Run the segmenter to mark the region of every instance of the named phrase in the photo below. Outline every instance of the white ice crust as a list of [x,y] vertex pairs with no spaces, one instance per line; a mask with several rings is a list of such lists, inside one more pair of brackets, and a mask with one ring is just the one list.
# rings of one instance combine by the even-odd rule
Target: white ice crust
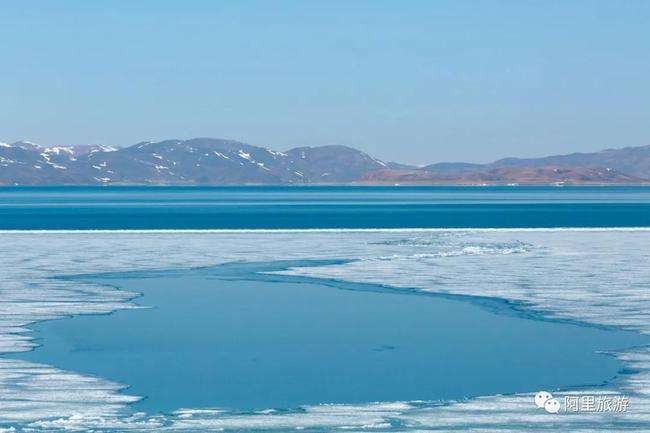
[[34,322],[74,315],[105,313],[138,306],[128,300],[134,295],[108,286],[51,278],[55,276],[121,271],[196,267],[236,261],[264,261],[312,259],[351,259],[345,264],[290,269],[282,273],[348,281],[375,283],[442,293],[507,299],[548,317],[650,333],[650,231],[646,230],[430,230],[314,231],[108,232],[82,233],[26,232],[0,233],[0,352],[6,353],[0,360],[0,431],[159,431],[288,430],[301,429],[359,431],[532,431],[585,432],[650,431],[650,349],[638,348],[615,354],[631,372],[610,385],[581,391],[585,393],[623,395],[630,397],[630,407],[627,413],[586,413],[550,415],[534,406],[533,395],[488,396],[460,402],[383,402],[360,405],[318,405],[287,412],[264,411],[237,415],[217,409],[180,409],[169,416],[134,413],[127,404],[139,398],[123,392],[124,385],[47,366],[11,359],[11,354],[35,347],[28,326]]

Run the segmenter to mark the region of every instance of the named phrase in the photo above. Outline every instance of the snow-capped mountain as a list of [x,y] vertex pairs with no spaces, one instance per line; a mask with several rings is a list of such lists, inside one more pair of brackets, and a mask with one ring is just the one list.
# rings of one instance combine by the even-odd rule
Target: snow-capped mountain
[[285,153],[230,140],[206,138],[198,138],[187,140],[168,140],[157,142],[142,142],[129,147],[119,148],[100,146],[45,147],[24,141],[11,144],[0,143],[0,183],[5,184],[178,184],[230,184],[253,183],[275,184],[296,183],[348,182],[360,179],[369,171],[385,168],[389,165],[358,150],[343,146],[303,147],[290,150]]
[[489,164],[455,163],[441,163],[429,165],[421,168],[382,161],[351,147],[341,146],[299,147],[283,152],[230,140],[207,138],[196,138],[188,140],[168,140],[156,142],[144,142],[122,148],[97,145],[79,146],[42,146],[26,141],[9,144],[0,142],[0,185],[125,184],[303,184],[326,183],[409,184],[509,184],[513,183],[536,184],[564,183],[589,184],[633,184],[650,182],[650,146],[606,150],[601,152],[563,155],[529,159],[506,158]]

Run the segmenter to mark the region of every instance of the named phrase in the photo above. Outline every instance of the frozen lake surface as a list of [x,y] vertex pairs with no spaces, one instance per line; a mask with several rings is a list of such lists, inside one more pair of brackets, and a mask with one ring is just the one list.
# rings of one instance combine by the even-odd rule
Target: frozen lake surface
[[486,301],[486,306],[413,291],[384,288],[373,284],[346,283],[301,277],[263,275],[259,272],[285,270],[289,265],[310,266],[304,262],[232,264],[200,269],[116,274],[90,279],[145,295],[135,302],[152,308],[118,311],[110,315],[89,315],[37,324],[36,336],[43,346],[17,357],[130,385],[127,393],[147,397],[134,406],[149,413],[170,412],[182,407],[201,408],[216,407],[234,410],[285,409],[324,403],[363,403],[379,401],[453,400],[476,396],[527,392],[600,384],[614,377],[621,367],[616,358],[596,352],[650,343],[650,338],[630,332],[531,319],[516,315],[504,302]]

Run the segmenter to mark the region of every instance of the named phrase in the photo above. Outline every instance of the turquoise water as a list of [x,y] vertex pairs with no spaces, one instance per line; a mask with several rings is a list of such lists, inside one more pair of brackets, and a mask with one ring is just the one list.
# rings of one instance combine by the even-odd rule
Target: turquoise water
[[326,228],[541,227],[629,227],[650,226],[650,187],[612,186],[608,187],[447,187],[256,186],[228,187],[134,187],[0,187],[0,229],[187,229]]
[[456,399],[481,395],[535,391],[603,383],[616,375],[621,367],[614,358],[596,352],[650,343],[650,339],[634,333],[524,318],[498,301],[470,302],[377,286],[295,277],[261,275],[259,271],[271,271],[309,263],[277,263],[229,264],[205,269],[117,274],[80,278],[99,281],[144,294],[136,302],[152,308],[120,311],[107,316],[81,316],[36,324],[36,338],[45,345],[18,357],[82,373],[92,374],[130,385],[129,393],[147,397],[134,407],[152,413],[167,412],[183,407],[219,407],[240,410],[271,408],[294,408],[303,404]]

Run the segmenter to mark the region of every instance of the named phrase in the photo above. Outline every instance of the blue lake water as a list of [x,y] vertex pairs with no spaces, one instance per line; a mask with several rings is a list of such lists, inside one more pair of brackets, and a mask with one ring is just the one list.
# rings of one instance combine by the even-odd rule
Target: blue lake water
[[[2,356],[35,361],[78,373],[95,375],[130,386],[124,393],[146,397],[132,408],[154,414],[186,408],[222,407],[244,412],[264,408],[286,408],[278,413],[296,415],[309,412],[296,406],[324,403],[359,403],[382,401],[440,400],[598,385],[621,375],[636,374],[603,351],[650,344],[650,338],[635,333],[557,322],[514,310],[510,304],[497,300],[424,294],[402,289],[307,278],[263,275],[259,273],[299,264],[307,266],[317,263],[234,263],[210,268],[80,276],[144,294],[136,302],[151,308],[119,311],[109,315],[79,316],[32,325],[41,346],[32,352]],[[650,227],[650,187],[303,187],[263,186],[251,187],[0,187],[0,230],[155,229],[469,228]],[[485,271],[492,289],[512,262],[521,268],[530,259],[531,274],[517,273],[523,284],[545,283],[535,264],[543,250],[530,255],[524,247],[511,262],[491,253],[463,256],[478,272]],[[453,271],[453,256],[413,272]],[[41,264],[51,277],[57,276],[57,254]],[[111,254],[122,254],[116,242],[108,253],[97,247],[90,253],[111,259]],[[583,289],[586,281],[567,276],[567,290]],[[74,241],[75,234],[56,234],[56,239]],[[328,246],[332,259],[338,258],[336,244]],[[602,274],[588,283],[608,284]],[[633,269],[642,263],[631,260],[621,265]],[[247,260],[235,247],[232,259]],[[303,236],[303,232],[281,234],[286,237]],[[145,233],[129,237],[168,236]],[[274,247],[260,242],[260,252]],[[603,239],[618,239],[613,231]],[[99,234],[84,234],[86,242]],[[363,265],[363,244],[358,247]],[[170,235],[183,240],[184,233]]]
[[92,374],[130,385],[129,393],[148,397],[134,406],[139,410],[168,412],[183,407],[219,407],[243,410],[266,408],[292,408],[303,404],[448,399],[596,384],[612,379],[621,367],[614,358],[596,352],[650,343],[650,338],[638,334],[521,317],[499,301],[484,304],[376,286],[294,277],[261,275],[260,271],[279,270],[298,263],[235,264],[200,269],[118,274],[79,278],[111,284],[144,294],[137,303],[153,308],[121,311],[105,316],[81,316],[36,324],[36,337],[45,345],[31,352],[13,356],[78,372]]
[[166,187],[0,187],[0,229],[171,229],[342,228],[529,227],[629,227],[650,226],[650,187],[613,186],[609,187],[387,187],[317,186]]

